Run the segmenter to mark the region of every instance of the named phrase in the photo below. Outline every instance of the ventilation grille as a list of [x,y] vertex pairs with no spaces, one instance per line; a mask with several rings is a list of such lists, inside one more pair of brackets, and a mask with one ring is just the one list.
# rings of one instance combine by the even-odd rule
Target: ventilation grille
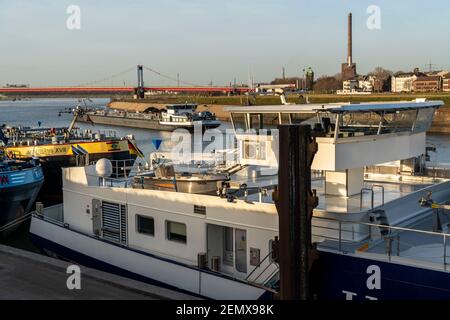
[[118,243],[127,244],[127,233],[126,206],[115,203],[106,202],[102,202],[102,230],[103,238],[106,240]]
[[126,207],[125,205],[121,205],[120,220],[120,227],[121,225],[120,233],[121,243],[125,245],[127,244],[127,212]]

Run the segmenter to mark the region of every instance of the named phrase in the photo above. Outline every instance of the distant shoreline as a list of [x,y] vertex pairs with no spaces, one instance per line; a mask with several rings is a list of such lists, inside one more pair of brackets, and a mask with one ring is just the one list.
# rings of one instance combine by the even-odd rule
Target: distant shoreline
[[[62,95],[44,94],[17,97],[5,96],[0,97],[0,101],[12,101],[15,99],[35,99],[70,98],[74,99],[90,97],[91,98],[103,98],[112,100],[108,105],[113,108],[132,111],[142,111],[150,106],[170,104],[175,103],[197,103],[199,107],[199,111],[207,110],[215,113],[218,119],[224,121],[228,121],[228,113],[223,110],[226,105],[272,105],[281,104],[280,97],[268,95],[262,96],[245,96],[247,95],[236,96],[165,95],[151,96],[141,100],[136,100],[127,95],[114,95],[114,96],[103,94],[77,95],[66,94]],[[426,98],[429,100],[441,100],[445,103],[444,107],[437,111],[429,132],[433,133],[450,134],[450,92],[438,92],[434,93],[422,93],[400,94],[391,93],[375,94],[361,96],[357,95],[315,94],[291,95],[287,94],[287,101],[291,103],[306,103],[307,100],[311,103],[326,103],[349,102],[357,103],[362,102],[398,101],[413,100],[417,98]]]

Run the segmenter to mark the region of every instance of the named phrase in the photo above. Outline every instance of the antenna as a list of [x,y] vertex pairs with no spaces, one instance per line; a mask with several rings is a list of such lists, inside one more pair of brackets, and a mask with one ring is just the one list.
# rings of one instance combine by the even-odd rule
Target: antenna
[[429,71],[430,73],[434,71],[433,68],[433,66],[437,66],[436,65],[435,63],[434,65],[430,59],[430,62],[427,66],[429,67]]

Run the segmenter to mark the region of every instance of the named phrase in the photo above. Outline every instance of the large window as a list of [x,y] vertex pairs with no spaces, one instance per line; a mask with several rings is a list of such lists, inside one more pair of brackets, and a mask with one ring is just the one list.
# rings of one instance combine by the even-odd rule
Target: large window
[[292,113],[291,116],[292,123],[296,124],[297,123],[302,123],[308,120],[313,119],[313,121],[316,121],[317,118],[315,114],[313,113]]
[[246,124],[246,117],[244,113],[231,113],[231,115],[235,131],[236,130],[242,130],[243,132],[247,129]]
[[154,219],[150,217],[146,217],[138,215],[137,216],[137,229],[138,233],[145,234],[145,235],[154,236],[155,231],[154,226]]
[[186,243],[187,241],[186,225],[181,223],[169,221],[166,221],[166,228],[167,238],[168,240],[182,243]]
[[419,110],[418,114],[414,128],[414,132],[424,132],[428,130],[431,124],[435,110],[434,108],[425,108]]

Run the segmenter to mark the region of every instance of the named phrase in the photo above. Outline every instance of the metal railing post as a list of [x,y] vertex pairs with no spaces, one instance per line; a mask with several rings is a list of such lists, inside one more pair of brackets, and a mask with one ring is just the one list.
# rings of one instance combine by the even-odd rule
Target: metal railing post
[[373,185],[372,187],[372,191],[374,187],[379,188],[380,188],[382,192],[382,204],[384,207],[385,201],[385,190],[384,186],[380,185]]
[[446,252],[447,240],[447,236],[448,235],[444,234],[444,251],[443,249],[444,253],[443,260],[444,266],[444,270],[445,272],[447,268],[446,267]]
[[[392,237],[390,236],[388,236],[388,258],[389,262],[391,261],[392,249]],[[390,232],[389,233],[390,235]]]
[[371,195],[371,209],[375,208],[374,207],[374,192],[372,188]]

